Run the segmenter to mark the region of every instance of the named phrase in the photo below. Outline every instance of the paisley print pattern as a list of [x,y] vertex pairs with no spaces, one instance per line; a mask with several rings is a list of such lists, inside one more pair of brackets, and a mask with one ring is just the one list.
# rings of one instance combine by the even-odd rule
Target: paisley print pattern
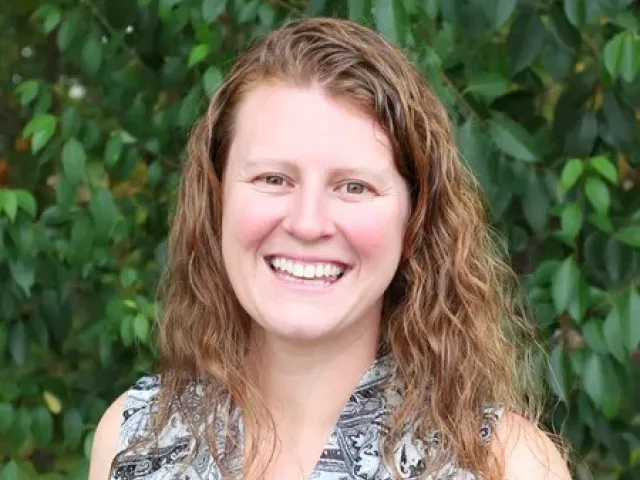
[[[393,368],[393,358],[389,353],[374,361],[347,402],[313,471],[307,480],[393,480],[392,470],[382,461],[381,438],[385,430],[389,415],[402,399],[400,391],[383,388],[390,376]],[[192,480],[200,479],[215,480],[220,479],[221,475],[208,449],[192,439],[177,413],[171,421],[153,448],[134,449],[117,457],[110,480],[159,480],[169,479]],[[146,432],[153,407],[154,399],[160,389],[160,378],[156,376],[147,376],[142,378],[129,390],[121,427],[120,446],[121,451],[134,444]],[[411,480],[423,479],[426,468],[438,445],[438,432],[433,431],[424,442],[407,432],[395,448],[394,460],[403,479]],[[426,480],[477,480],[474,475],[457,467],[453,460]],[[486,408],[484,421],[479,433],[484,441],[490,441],[493,425],[501,418],[502,408]],[[241,458],[231,458],[232,471],[241,472]],[[236,420],[236,433],[240,437],[242,433],[241,418]]]

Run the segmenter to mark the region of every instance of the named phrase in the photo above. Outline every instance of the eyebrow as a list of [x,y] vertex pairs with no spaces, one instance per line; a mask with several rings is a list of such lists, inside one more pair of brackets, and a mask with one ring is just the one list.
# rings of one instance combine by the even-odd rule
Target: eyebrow
[[[388,168],[378,169],[370,168],[364,167],[340,168],[330,169],[329,177],[362,178],[370,178],[374,181],[381,184],[387,184],[390,179],[390,172]],[[249,158],[241,162],[241,170],[250,170],[258,168],[264,168],[266,165],[288,171],[296,171],[300,170],[294,161],[283,159],[259,158],[253,159]]]

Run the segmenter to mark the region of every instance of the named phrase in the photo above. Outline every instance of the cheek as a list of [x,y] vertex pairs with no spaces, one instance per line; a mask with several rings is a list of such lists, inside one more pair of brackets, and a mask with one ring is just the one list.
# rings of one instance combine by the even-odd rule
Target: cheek
[[405,216],[401,209],[382,206],[376,207],[372,206],[366,209],[355,209],[347,215],[343,215],[343,230],[348,237],[351,244],[357,251],[359,256],[366,257],[379,257],[383,256],[392,259],[399,256],[405,229]]
[[278,220],[279,206],[263,198],[256,198],[248,192],[244,194],[239,193],[227,196],[223,209],[223,236],[237,245],[248,247],[260,242],[272,231]]

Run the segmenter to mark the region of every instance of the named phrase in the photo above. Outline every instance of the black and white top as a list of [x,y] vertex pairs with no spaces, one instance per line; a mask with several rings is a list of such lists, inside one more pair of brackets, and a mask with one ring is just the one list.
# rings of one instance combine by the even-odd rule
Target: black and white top
[[[390,354],[386,354],[373,362],[350,397],[338,419],[318,462],[307,480],[393,480],[392,470],[382,461],[381,436],[390,413],[401,401],[400,395],[383,387],[391,375],[394,360]],[[216,480],[222,477],[208,449],[196,446],[202,444],[194,441],[176,414],[152,449],[138,450],[119,456],[112,472],[111,480],[166,480],[170,479],[189,480]],[[119,447],[122,452],[147,430],[154,398],[159,393],[160,381],[159,376],[147,376],[140,379],[128,392],[121,430]],[[415,438],[408,432],[395,448],[395,460],[403,479],[423,479],[427,464],[438,446],[438,433],[433,431],[425,441]],[[453,459],[436,473],[429,476],[427,480],[477,480],[473,474],[457,467]],[[492,428],[502,415],[502,408],[486,408],[480,433],[485,441],[490,441]],[[241,471],[241,458],[233,458],[228,461],[234,470]],[[238,434],[242,435],[241,419],[237,418]],[[185,457],[190,458],[185,465]]]

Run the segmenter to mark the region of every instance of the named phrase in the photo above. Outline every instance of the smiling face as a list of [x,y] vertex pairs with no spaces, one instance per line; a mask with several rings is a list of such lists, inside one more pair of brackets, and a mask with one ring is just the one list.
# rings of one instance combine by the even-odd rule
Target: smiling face
[[378,332],[383,296],[398,267],[409,208],[408,188],[395,167],[388,138],[369,116],[349,104],[332,99],[318,88],[298,88],[281,84],[261,84],[248,91],[238,108],[234,133],[223,180],[222,248],[225,265],[238,300],[250,316],[266,333],[289,341],[314,342],[333,339],[348,332]]

